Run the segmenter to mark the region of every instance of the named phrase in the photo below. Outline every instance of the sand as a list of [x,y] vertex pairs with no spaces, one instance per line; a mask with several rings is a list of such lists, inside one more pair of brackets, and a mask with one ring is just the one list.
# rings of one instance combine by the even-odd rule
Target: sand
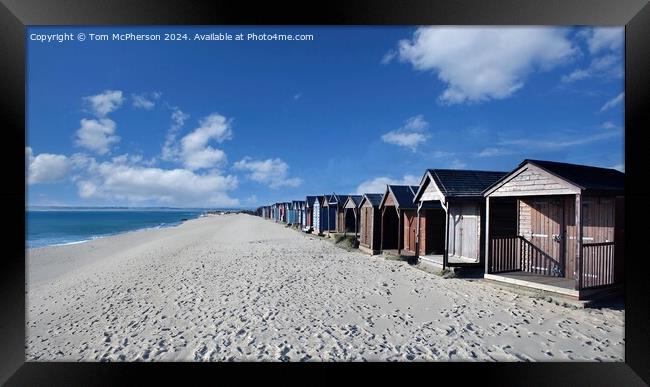
[[232,214],[198,218],[173,228],[133,232],[79,244],[28,250],[27,259],[27,305],[26,356],[28,361],[373,361],[377,360],[500,361],[624,361],[624,311],[615,309],[572,309],[509,290],[480,279],[442,278],[401,262],[341,249],[330,242],[251,215]]

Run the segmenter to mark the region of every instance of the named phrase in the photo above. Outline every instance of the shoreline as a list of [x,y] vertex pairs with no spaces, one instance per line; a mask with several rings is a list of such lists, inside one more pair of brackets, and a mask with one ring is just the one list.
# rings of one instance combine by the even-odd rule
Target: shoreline
[[[217,216],[220,214],[206,213],[201,213],[195,217],[168,223],[163,223],[156,226],[152,226],[139,228],[111,233],[94,235],[86,239],[69,241],[70,242],[65,242],[29,247],[26,240],[26,251],[29,250],[39,249],[52,247],[79,244],[88,242],[99,239],[104,238],[122,235],[128,233],[150,230],[154,230],[177,227],[188,221],[194,220],[209,216]],[[48,212],[56,212],[54,210]],[[47,212],[44,209],[43,212]]]
[[558,306],[477,280],[442,278],[400,262],[345,250],[329,242],[252,215],[230,214],[194,219],[172,228],[134,232],[74,245],[50,247],[27,258],[26,360],[31,361],[348,361],[380,360],[489,361],[624,361],[624,309],[574,309]]

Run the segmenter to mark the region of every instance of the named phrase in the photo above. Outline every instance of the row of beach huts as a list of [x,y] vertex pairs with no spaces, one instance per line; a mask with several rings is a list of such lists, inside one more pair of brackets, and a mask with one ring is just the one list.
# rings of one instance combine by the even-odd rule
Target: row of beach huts
[[483,271],[484,278],[561,294],[583,299],[621,288],[623,279],[624,205],[624,174],[617,170],[590,166],[526,159],[510,172],[446,169],[427,169],[418,185],[387,185],[384,191],[356,195],[328,194],[308,196],[302,199],[259,207],[255,213],[266,219],[287,224],[316,235],[333,237],[341,234],[355,237],[359,249],[371,254],[398,255],[412,261],[442,269],[468,267]]

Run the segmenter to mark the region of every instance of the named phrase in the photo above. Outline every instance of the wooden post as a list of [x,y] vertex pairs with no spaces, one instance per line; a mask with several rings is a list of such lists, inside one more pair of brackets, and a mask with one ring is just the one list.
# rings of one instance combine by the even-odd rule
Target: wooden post
[[358,238],[358,234],[359,222],[358,212],[356,208],[352,210],[355,217],[355,238]]
[[576,268],[575,270],[577,275],[576,282],[575,286],[576,290],[581,290],[583,285],[583,261],[582,248],[583,242],[582,205],[581,194],[575,194],[575,216],[576,238],[576,243],[575,262]]
[[381,211],[380,233],[381,237],[380,246],[380,252],[383,253],[384,247],[385,234],[384,236],[385,229],[384,224],[384,216],[386,207],[383,207]]
[[419,203],[418,201],[417,214],[417,220],[416,233],[415,252],[415,256],[416,262],[419,257],[420,243],[420,214],[423,203],[421,200]]
[[401,210],[398,209],[398,207],[395,207],[398,215],[398,236],[397,251],[398,255],[401,255],[401,246],[403,241],[402,228],[402,215]]
[[449,233],[449,203],[445,201],[445,215],[446,219],[445,224],[445,246],[443,254],[443,270],[446,268],[448,260],[448,255]]
[[489,231],[490,217],[490,199],[489,195],[486,199],[485,225],[485,253],[484,251],[485,259],[485,273],[490,273],[489,269],[490,253],[490,235]]

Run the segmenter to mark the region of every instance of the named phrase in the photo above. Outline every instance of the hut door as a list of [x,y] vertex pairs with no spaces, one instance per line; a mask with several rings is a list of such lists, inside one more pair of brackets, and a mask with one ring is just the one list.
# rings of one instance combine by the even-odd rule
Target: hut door
[[404,216],[405,218],[405,228],[404,226],[405,233],[404,237],[405,241],[405,249],[412,252],[415,252],[416,230],[417,218],[418,217],[409,211],[407,211]]
[[368,211],[367,207],[362,207],[361,210],[360,234],[360,243],[368,245]]
[[[564,237],[564,204],[562,200],[551,198],[532,200],[531,223],[531,243],[548,257],[545,259],[537,259],[538,268],[530,268],[536,271],[541,270],[548,275],[564,275],[563,241]],[[553,262],[545,262],[550,259]],[[546,272],[550,269],[552,272]]]
[[459,204],[455,205],[450,205],[449,210],[449,234],[450,256],[454,256],[477,260],[479,259],[479,219],[480,221],[479,206],[472,204]]

